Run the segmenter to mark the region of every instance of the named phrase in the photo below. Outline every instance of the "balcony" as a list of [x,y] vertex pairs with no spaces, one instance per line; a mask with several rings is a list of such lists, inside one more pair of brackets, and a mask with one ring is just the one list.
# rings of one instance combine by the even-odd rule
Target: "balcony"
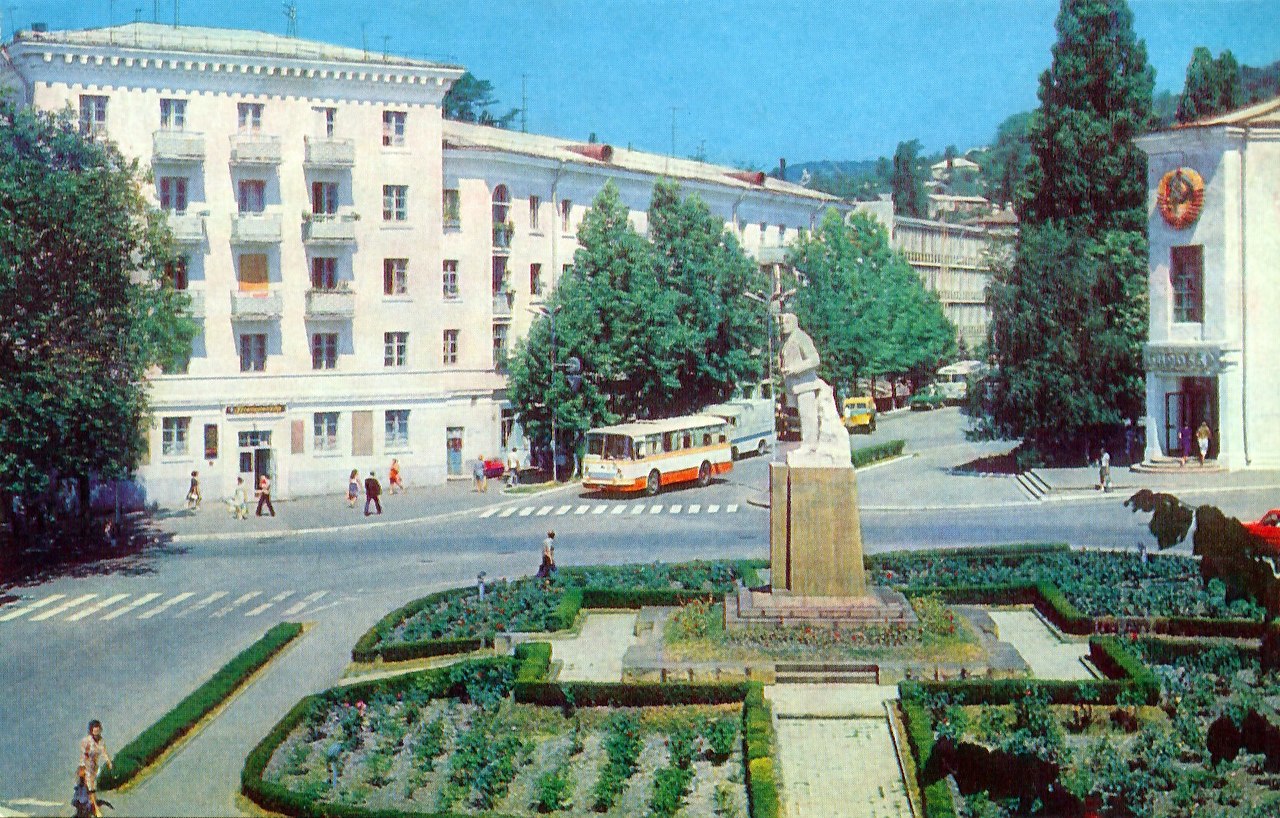
[[168,212],[167,217],[167,222],[176,243],[180,245],[199,245],[205,241],[205,222],[206,212],[186,212],[180,213]]
[[205,135],[199,132],[164,130],[153,131],[153,161],[186,164],[197,164],[205,161]]
[[232,242],[242,244],[279,244],[282,239],[282,221],[279,213],[234,213],[232,219]]
[[231,316],[233,320],[258,321],[265,321],[279,319],[283,313],[283,300],[279,291],[271,290],[261,290],[259,291],[232,291],[230,295],[231,299]]
[[509,252],[511,245],[511,241],[514,234],[514,228],[509,222],[494,224],[492,231],[492,247],[495,252]]
[[188,305],[181,310],[181,314],[194,319],[204,319],[205,315],[205,291],[188,289],[179,291],[188,297],[189,301]]
[[305,155],[304,164],[308,167],[338,169],[350,168],[354,166],[354,141],[350,139],[342,139],[306,136],[304,140],[305,146]]
[[495,318],[509,318],[512,316],[514,297],[514,293],[508,292],[498,292],[493,294],[493,314]]
[[786,255],[789,249],[785,246],[771,245],[760,247],[757,256],[757,261],[761,264],[778,265],[786,263]]
[[359,221],[359,215],[355,213],[328,214],[303,213],[303,238],[305,242],[312,244],[338,245],[351,244],[356,241],[355,222]]
[[306,319],[350,319],[354,316],[355,298],[355,293],[348,288],[325,289],[311,289],[306,294]]
[[244,165],[279,165],[282,161],[282,147],[280,137],[261,134],[238,134],[230,136],[231,150],[230,163]]

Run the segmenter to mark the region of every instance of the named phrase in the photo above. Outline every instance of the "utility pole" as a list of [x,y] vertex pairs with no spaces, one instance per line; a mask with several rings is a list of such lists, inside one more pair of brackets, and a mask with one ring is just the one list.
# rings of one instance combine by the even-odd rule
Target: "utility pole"
[[383,54],[384,61],[388,59],[388,49],[389,45],[390,35],[383,35],[383,41],[384,45]]
[[522,100],[521,107],[521,133],[527,133],[527,73],[522,73],[521,77],[522,85],[522,89],[521,96]]
[[286,36],[292,38],[297,38],[297,5],[296,0],[287,0],[284,4],[284,12],[287,21]]
[[173,27],[176,28],[179,26],[180,14],[180,0],[174,0],[174,18]]
[[362,46],[364,54],[364,59],[368,60],[368,50],[366,28],[367,22],[362,21],[360,24],[362,39]]

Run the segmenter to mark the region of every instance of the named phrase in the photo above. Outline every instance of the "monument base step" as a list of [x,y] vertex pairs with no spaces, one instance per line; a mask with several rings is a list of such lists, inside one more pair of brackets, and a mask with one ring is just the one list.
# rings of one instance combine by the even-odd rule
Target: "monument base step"
[[879,684],[879,678],[877,673],[829,673],[823,674],[801,673],[778,673],[775,677],[775,683],[780,684],[865,684],[870,685]]
[[727,596],[725,602],[725,627],[729,629],[751,626],[786,627],[792,626],[841,627],[854,628],[873,625],[909,627],[918,624],[918,619],[906,598],[900,592],[884,587],[872,587],[868,596],[847,598],[829,597],[805,597],[763,590],[741,588]]

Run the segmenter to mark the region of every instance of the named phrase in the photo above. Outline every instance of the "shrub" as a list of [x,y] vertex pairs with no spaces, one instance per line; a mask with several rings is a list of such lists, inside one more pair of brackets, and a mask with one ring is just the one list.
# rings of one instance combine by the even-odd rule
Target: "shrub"
[[779,799],[772,758],[755,758],[748,763],[748,790],[750,801],[750,813],[753,818],[778,818],[780,811]]
[[607,735],[603,743],[606,757],[593,791],[594,809],[601,812],[608,811],[617,801],[635,770],[637,761],[643,746],[639,723],[634,717],[626,713],[616,713],[609,720],[606,726]]
[[536,643],[521,643],[514,648],[514,656],[517,666],[515,681],[519,683],[537,682],[544,680],[549,670],[552,657],[552,647],[549,643],[540,642]]
[[739,734],[738,724],[731,718],[723,718],[709,722],[703,732],[703,736],[708,746],[708,758],[717,764],[722,764],[731,755]]
[[654,777],[653,789],[649,804],[651,814],[657,818],[666,818],[675,814],[682,806],[693,777],[693,771],[690,767],[671,766],[658,769]]
[[572,798],[574,786],[574,779],[567,766],[563,765],[544,774],[536,782],[533,806],[540,812],[547,813],[566,809],[572,806]]
[[905,440],[892,440],[883,443],[852,449],[851,456],[853,466],[857,468],[903,454]]

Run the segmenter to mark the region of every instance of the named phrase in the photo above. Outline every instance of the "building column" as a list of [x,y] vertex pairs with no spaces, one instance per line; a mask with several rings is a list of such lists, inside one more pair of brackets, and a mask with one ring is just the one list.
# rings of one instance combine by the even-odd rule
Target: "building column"
[[1164,395],[1165,387],[1164,380],[1158,373],[1146,372],[1146,440],[1143,461],[1152,462],[1168,454],[1164,451],[1164,438],[1165,416]]
[[1218,465],[1229,470],[1244,468],[1244,425],[1246,420],[1243,416],[1242,403],[1242,369],[1238,366],[1232,366],[1217,376],[1218,406]]

